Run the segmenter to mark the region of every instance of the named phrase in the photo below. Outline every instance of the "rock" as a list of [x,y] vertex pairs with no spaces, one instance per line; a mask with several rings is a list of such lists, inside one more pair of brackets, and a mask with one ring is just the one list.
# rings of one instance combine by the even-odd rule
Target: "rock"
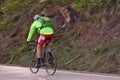
[[75,11],[69,6],[60,7],[56,4],[52,4],[50,5],[46,7],[45,7],[41,13],[43,13],[52,18],[53,20],[53,26],[61,27],[59,26],[63,27],[62,28],[68,25],[68,23],[76,22],[75,21]]
[[53,4],[51,5],[50,5],[44,8],[42,12],[43,13],[50,17],[52,17],[56,15],[59,11],[59,6],[57,4]]

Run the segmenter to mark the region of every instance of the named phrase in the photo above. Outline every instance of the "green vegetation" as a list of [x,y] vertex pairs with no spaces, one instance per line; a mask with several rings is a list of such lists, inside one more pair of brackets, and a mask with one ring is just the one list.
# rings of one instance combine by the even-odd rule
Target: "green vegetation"
[[63,6],[71,4],[73,1],[69,0],[54,0],[59,6]]
[[104,53],[104,51],[106,51],[108,47],[108,43],[104,42],[102,42],[95,45],[95,46],[90,49],[92,50],[90,50],[93,55],[95,55],[99,53]]
[[90,7],[91,8],[95,8],[100,6],[101,4],[102,6],[102,1],[104,0],[79,0],[81,1],[77,1],[72,4],[74,7],[76,11],[84,11],[88,8]]
[[[69,69],[76,70],[81,70],[85,71],[84,70],[91,71],[95,72],[94,71],[106,73],[118,73],[119,69],[118,71],[119,67],[118,69],[119,65],[118,67],[119,62],[120,62],[118,57],[120,56],[120,49],[119,44],[120,46],[120,41],[118,40],[119,41],[115,41],[111,43],[102,42],[98,44],[96,44],[93,48],[92,46],[88,47],[86,47],[86,51],[87,49],[90,53],[87,54],[85,53],[82,54],[82,53],[79,53],[80,54],[81,54],[81,56],[80,58],[70,64],[69,65]],[[77,55],[79,54],[77,53],[73,53],[75,54],[73,55]]]
[[73,1],[69,0],[70,1],[60,0],[45,0],[47,1],[43,2],[43,4],[42,4],[38,7],[38,11],[40,11],[40,13],[43,9],[45,7],[50,4],[56,3],[60,6],[63,6],[71,4]]
[[9,19],[2,21],[0,24],[0,30],[4,30],[4,31],[8,30],[14,26],[14,24],[13,24],[11,19]]
[[7,0],[5,4],[2,8],[3,11],[5,12],[9,12],[10,14],[10,12],[14,13],[19,11],[19,12],[24,8],[34,1],[35,0],[23,0],[25,1],[21,0],[16,0],[18,1],[12,0]]
[[19,2],[20,4],[21,2],[21,0],[13,1],[15,0],[10,0],[3,6],[2,10],[6,12],[7,11],[15,12],[19,10],[20,6]]
[[[58,67],[62,69],[63,67],[66,68],[67,68],[66,63],[77,56],[78,56],[79,52],[78,53],[79,49],[79,46],[76,45],[75,47],[74,44],[72,44],[70,40],[67,38],[63,38],[65,39],[61,38],[63,39],[58,40],[58,41],[55,45],[54,43],[52,47],[53,52],[57,55],[59,65],[58,63]],[[58,47],[59,40],[60,41],[63,40],[65,40],[63,41],[65,42],[61,42]]]
[[45,2],[38,7],[38,11],[41,12],[43,9],[44,8],[49,4],[51,4],[55,1],[51,0],[46,0]]
[[[104,41],[104,38],[101,42],[91,45],[93,46],[86,46],[82,45],[75,39],[73,38],[75,37],[78,39],[78,37],[80,38],[85,34],[82,34],[81,33],[90,28],[93,23],[95,23],[100,20],[101,17],[105,17],[108,21],[111,9],[114,10],[116,1],[114,0],[47,0],[41,4],[39,6],[38,1],[32,0],[5,0],[1,0],[0,3],[5,3],[0,6],[1,7],[0,11],[4,12],[2,13],[4,14],[0,14],[0,31],[4,31],[8,34],[14,32],[12,35],[10,35],[10,38],[15,38],[19,36],[20,39],[13,44],[12,42],[12,47],[8,48],[7,51],[1,53],[0,55],[1,63],[17,64],[26,66],[27,64],[28,58],[28,54],[31,49],[26,46],[25,42],[27,33],[29,33],[27,31],[23,32],[25,30],[31,25],[33,15],[37,13],[39,13],[47,6],[54,3],[58,4],[60,7],[68,5],[73,7],[76,12],[77,10],[77,14],[82,13],[88,12],[89,14],[87,19],[79,20],[78,14],[76,22],[78,26],[76,28],[76,23],[75,25],[73,24],[71,29],[64,28],[59,30],[56,33],[51,47],[53,52],[57,55],[58,63],[58,68],[63,69],[82,70],[93,71],[102,72],[113,73],[117,73],[117,72],[119,68],[118,64],[120,63],[119,61],[120,53],[120,40],[116,41],[116,40],[110,43],[111,42]],[[66,65],[67,62],[76,57],[79,56],[80,54],[80,57],[73,62],[68,65]],[[81,35],[76,36],[79,32],[80,33]],[[14,29],[16,30],[15,32],[12,30]],[[103,11],[105,12],[107,13],[103,13]]]

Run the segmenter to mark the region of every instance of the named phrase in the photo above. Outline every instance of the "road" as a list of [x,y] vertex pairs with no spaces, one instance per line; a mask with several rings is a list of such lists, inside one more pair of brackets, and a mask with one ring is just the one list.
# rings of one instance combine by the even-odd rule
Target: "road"
[[107,76],[103,75],[91,74],[73,72],[69,71],[59,71],[57,70],[56,74],[52,76],[47,75],[47,74],[44,69],[40,69],[40,71],[36,74],[32,74],[29,69],[30,68],[22,67],[16,67],[10,66],[0,65],[0,80],[120,80],[120,76],[111,76],[105,75]]

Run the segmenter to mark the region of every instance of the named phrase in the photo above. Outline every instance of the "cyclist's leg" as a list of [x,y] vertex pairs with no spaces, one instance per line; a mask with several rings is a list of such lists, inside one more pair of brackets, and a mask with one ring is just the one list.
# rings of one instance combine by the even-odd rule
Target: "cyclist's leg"
[[47,51],[47,52],[51,52],[50,43],[51,42],[47,43],[46,47]]
[[47,51],[50,57],[50,60],[53,60],[52,52],[50,46],[50,42],[47,46]]
[[38,64],[37,62],[38,66],[40,66],[42,58],[41,47],[42,46],[37,45],[37,52]]
[[49,43],[46,43],[46,47],[47,51],[50,56],[50,59],[53,58],[52,53],[50,46],[52,38],[53,38],[53,34],[49,34],[51,35],[47,35],[46,38],[47,39],[49,39]]
[[46,46],[47,52],[51,52],[50,43],[52,39],[53,38],[53,34],[49,34],[51,35],[47,35],[46,38],[47,39],[51,40],[49,42],[49,43],[46,43]]
[[42,58],[41,46],[37,45],[37,58]]
[[41,66],[42,58],[43,58],[41,49],[43,45],[45,42],[45,36],[44,35],[40,35],[40,36],[38,40],[37,49],[37,54],[38,62],[37,67],[40,67]]

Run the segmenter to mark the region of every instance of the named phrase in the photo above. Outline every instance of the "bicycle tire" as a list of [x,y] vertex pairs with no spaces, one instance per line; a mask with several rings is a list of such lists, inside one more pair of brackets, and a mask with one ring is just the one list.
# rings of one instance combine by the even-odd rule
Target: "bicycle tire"
[[37,63],[36,53],[32,52],[29,54],[29,68],[32,73],[35,74],[39,71],[39,68],[35,67],[35,66]]
[[45,53],[45,67],[46,71],[48,74],[49,75],[54,75],[56,71],[57,67],[57,59],[54,53],[52,51],[52,55],[54,59],[52,62],[54,63],[50,63],[49,60],[50,56],[49,53]]

